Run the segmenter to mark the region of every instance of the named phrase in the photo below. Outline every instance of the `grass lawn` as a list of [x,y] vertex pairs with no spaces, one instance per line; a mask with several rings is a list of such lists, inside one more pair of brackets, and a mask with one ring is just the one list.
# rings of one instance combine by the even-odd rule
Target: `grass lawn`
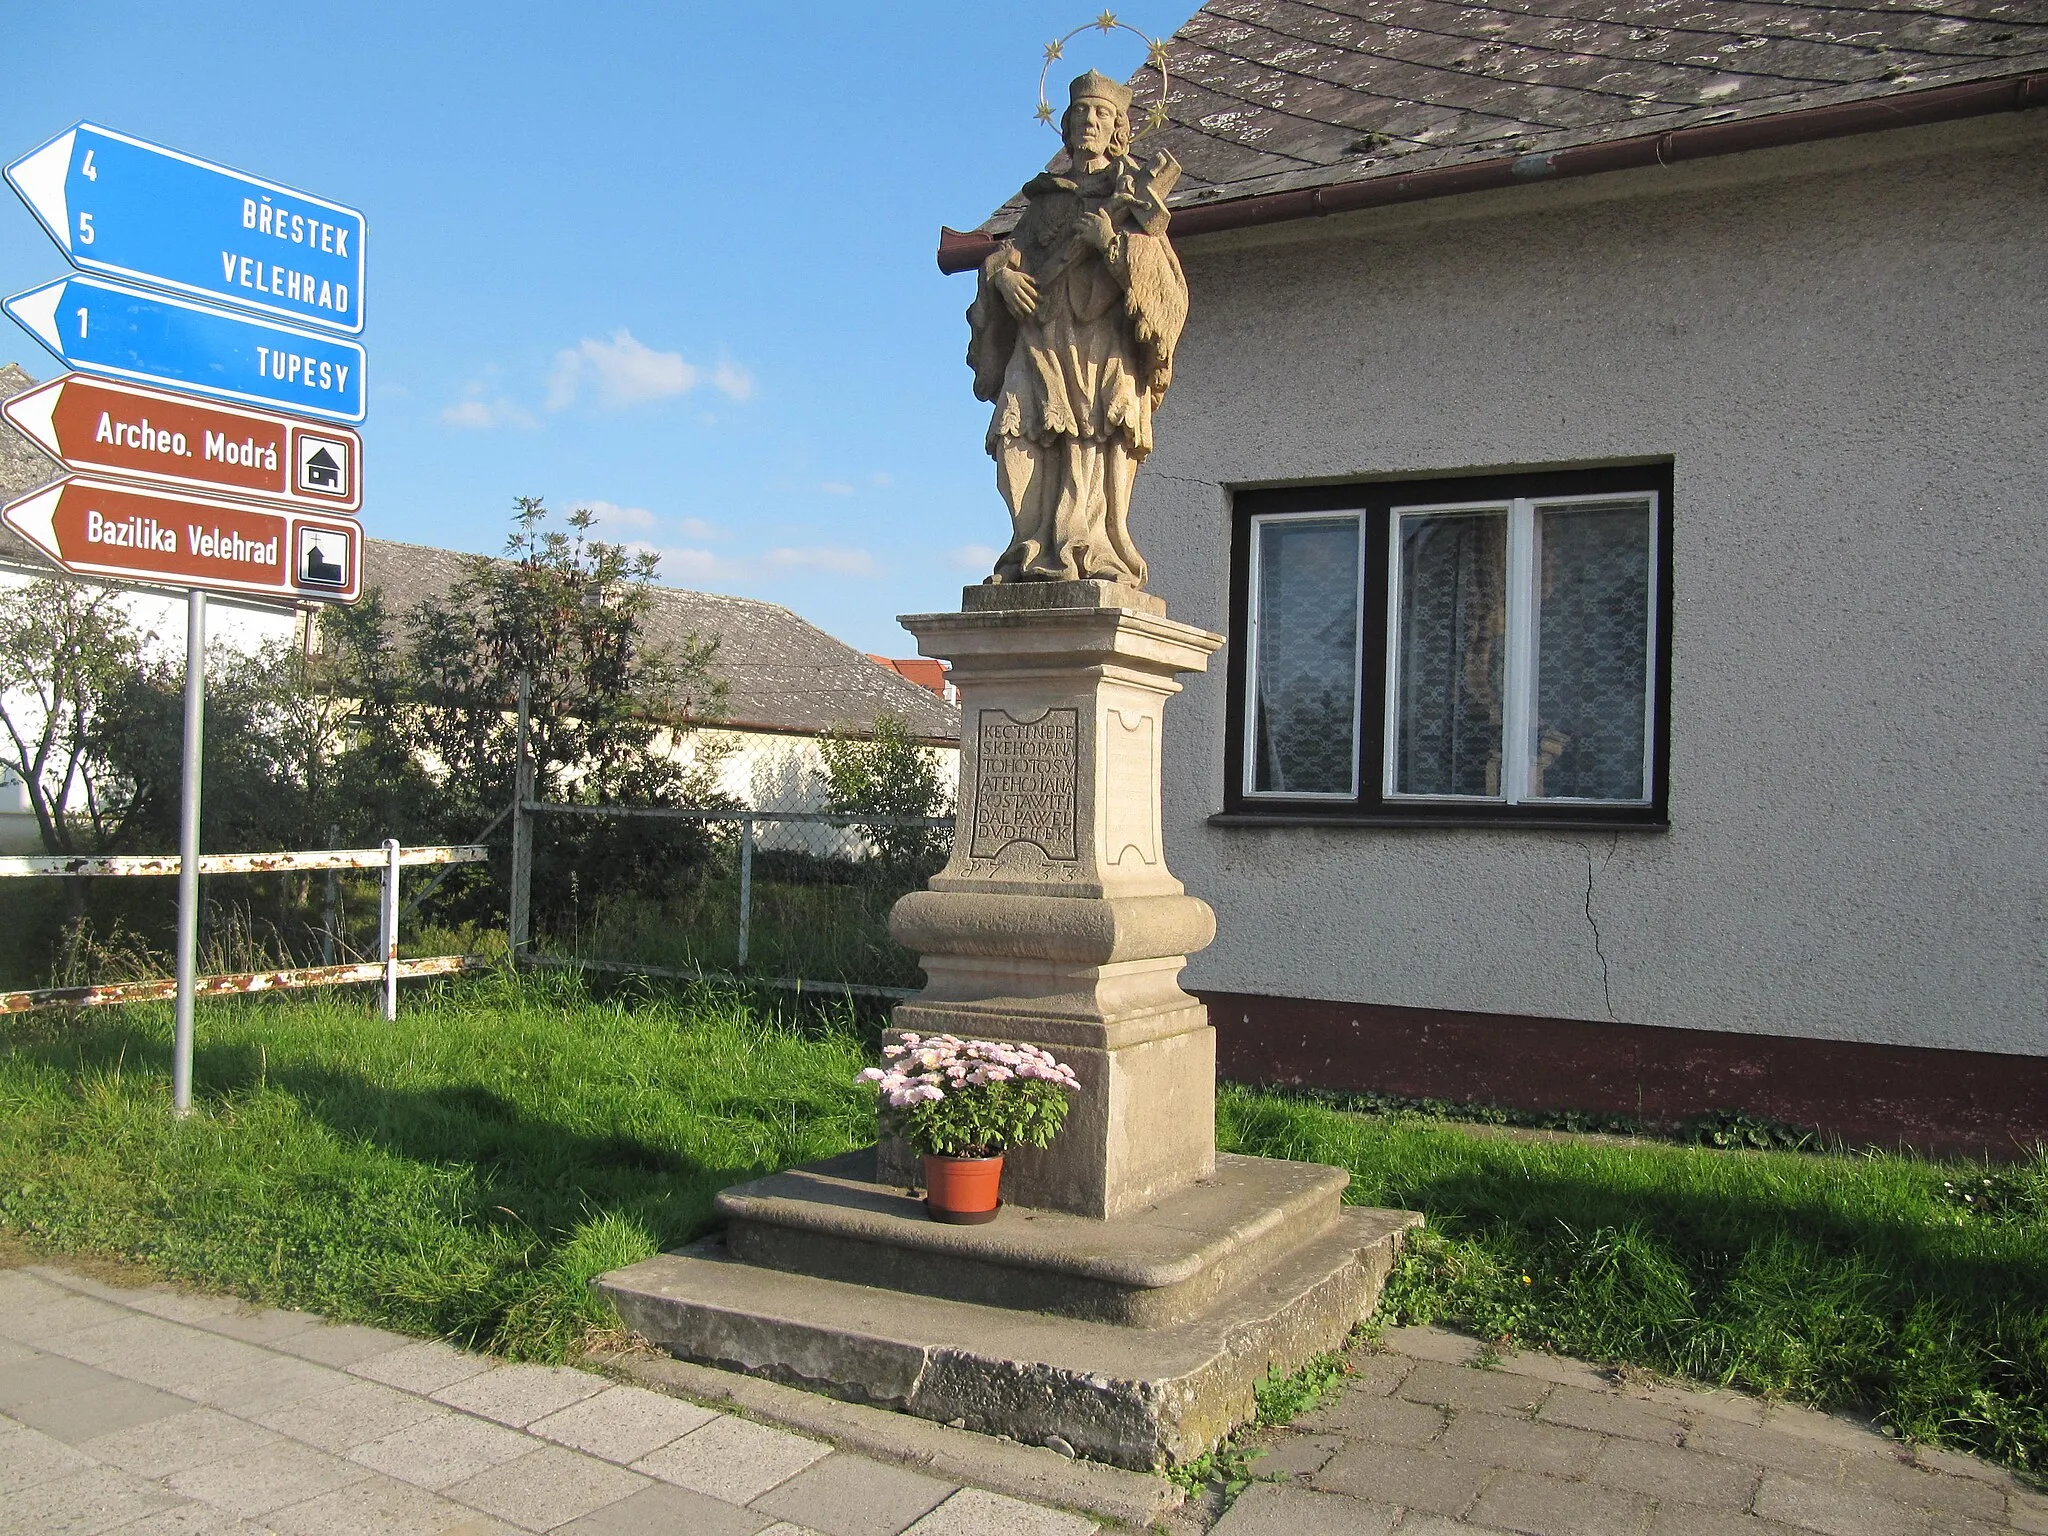
[[[798,1012],[715,991],[591,996],[569,975],[476,978],[408,991],[398,1024],[378,1020],[364,991],[258,997],[201,1006],[197,1114],[180,1124],[168,1116],[168,1006],[0,1018],[0,1228],[53,1250],[125,1256],[176,1277],[346,1318],[452,1337],[522,1358],[559,1359],[611,1321],[587,1294],[586,1279],[702,1231],[715,1189],[750,1175],[861,1144],[871,1128],[870,1099],[850,1081],[872,1048],[871,1028],[847,1013]],[[1226,1149],[1348,1165],[1358,1201],[1423,1209],[1432,1223],[1393,1278],[1382,1321],[1455,1321],[1486,1335],[1876,1413],[1903,1433],[1968,1448],[2015,1466],[2048,1471],[2048,1160],[2003,1170],[1907,1158],[1489,1138],[1442,1122],[1347,1113],[1242,1089],[1225,1090],[1218,1125]]]

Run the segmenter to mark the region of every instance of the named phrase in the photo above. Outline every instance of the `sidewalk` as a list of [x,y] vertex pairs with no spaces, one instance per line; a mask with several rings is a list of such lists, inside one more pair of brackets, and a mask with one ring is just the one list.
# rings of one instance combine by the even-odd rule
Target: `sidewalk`
[[1906,1446],[1848,1420],[1731,1392],[1621,1382],[1589,1365],[1548,1355],[1520,1354],[1482,1363],[1473,1339],[1433,1328],[1390,1329],[1382,1351],[1353,1351],[1354,1376],[1341,1393],[1290,1426],[1255,1438],[1267,1451],[1250,1469],[1260,1478],[1215,1526],[1210,1536],[1462,1536],[1508,1533],[1551,1536],[1994,1536],[2007,1532],[2048,1533],[2048,1501],[1997,1468],[1962,1454]]
[[469,1536],[548,1531],[582,1536],[1091,1536],[1095,1521],[895,1467],[816,1441],[579,1370],[503,1363],[438,1343],[166,1287],[112,1288],[51,1265],[0,1271],[0,1533],[119,1532],[124,1536],[246,1536],[268,1530],[299,1536]]

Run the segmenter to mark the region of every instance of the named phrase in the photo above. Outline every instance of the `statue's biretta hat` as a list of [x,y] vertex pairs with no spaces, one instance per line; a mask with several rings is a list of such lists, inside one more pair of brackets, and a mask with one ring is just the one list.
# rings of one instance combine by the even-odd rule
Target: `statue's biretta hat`
[[1070,87],[1070,104],[1077,104],[1084,99],[1095,99],[1109,102],[1120,112],[1127,112],[1133,97],[1132,89],[1092,69],[1074,78]]

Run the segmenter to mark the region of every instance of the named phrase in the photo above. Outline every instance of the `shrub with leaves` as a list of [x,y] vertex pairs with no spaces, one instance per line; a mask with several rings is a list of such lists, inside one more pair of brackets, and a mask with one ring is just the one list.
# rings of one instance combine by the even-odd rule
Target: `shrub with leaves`
[[1039,1047],[986,1041],[963,1041],[951,1035],[922,1036],[906,1034],[882,1050],[887,1067],[865,1069],[858,1077],[878,1087],[886,1127],[901,1133],[916,1152],[926,1155],[978,1158],[999,1155],[1012,1146],[1047,1147],[1060,1130],[1070,1104],[1067,1095],[1080,1087],[1075,1072]]

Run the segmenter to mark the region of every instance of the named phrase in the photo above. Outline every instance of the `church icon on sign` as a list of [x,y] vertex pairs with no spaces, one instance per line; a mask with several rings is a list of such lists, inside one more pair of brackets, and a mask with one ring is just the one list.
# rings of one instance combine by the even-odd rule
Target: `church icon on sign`
[[351,497],[350,474],[351,456],[346,443],[340,440],[299,431],[295,441],[295,490],[301,493],[347,501]]
[[296,585],[318,589],[345,590],[352,585],[353,540],[347,532],[339,529],[301,526],[297,533]]

